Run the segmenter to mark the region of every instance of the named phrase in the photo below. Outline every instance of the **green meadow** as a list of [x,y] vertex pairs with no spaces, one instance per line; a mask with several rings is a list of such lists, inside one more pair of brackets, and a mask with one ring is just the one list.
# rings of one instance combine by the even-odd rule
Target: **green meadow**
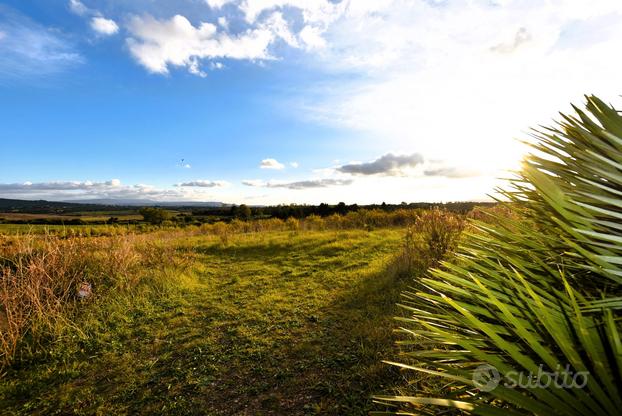
[[0,386],[2,414],[251,414],[309,414],[360,415],[371,409],[371,394],[385,390],[399,379],[399,372],[380,361],[389,357],[393,342],[391,335],[397,299],[406,282],[395,263],[404,235],[404,229],[386,229],[374,231],[268,232],[235,235],[225,244],[216,236],[192,236],[165,241],[184,269],[159,270],[159,285],[145,281],[133,289],[132,294],[108,298],[104,304],[79,303],[74,309],[75,322],[43,350],[18,353],[15,364],[4,372]]

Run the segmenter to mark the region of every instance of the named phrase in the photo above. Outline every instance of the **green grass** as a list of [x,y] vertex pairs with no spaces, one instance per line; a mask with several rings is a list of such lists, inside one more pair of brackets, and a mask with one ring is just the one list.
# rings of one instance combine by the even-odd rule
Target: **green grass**
[[0,234],[6,234],[10,235],[19,234],[37,234],[58,233],[71,230],[83,232],[87,230],[95,231],[112,229],[110,227],[117,227],[120,229],[128,229],[133,231],[138,228],[134,225],[113,225],[115,226],[99,224],[64,225],[32,224],[0,224]]
[[76,335],[23,355],[2,376],[0,384],[0,414],[79,414],[298,415],[311,414],[362,415],[371,408],[370,395],[384,390],[399,379],[398,371],[379,362],[391,355],[394,305],[408,280],[399,278],[392,262],[403,238],[403,230],[379,230],[375,231],[309,232],[297,234],[273,232],[234,236],[226,247],[213,237],[199,236],[176,241],[178,255],[192,258],[191,266],[184,274],[170,277],[171,286],[157,292],[151,288],[138,291],[133,298],[108,300],[104,304],[87,306],[77,325],[88,337]]

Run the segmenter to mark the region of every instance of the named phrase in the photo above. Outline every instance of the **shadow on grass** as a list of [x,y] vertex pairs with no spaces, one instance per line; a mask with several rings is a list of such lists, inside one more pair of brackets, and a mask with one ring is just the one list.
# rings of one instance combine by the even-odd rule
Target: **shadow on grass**
[[[23,378],[11,387],[3,387],[1,399],[17,414],[95,414],[256,415],[363,415],[371,408],[370,395],[383,392],[399,382],[401,376],[397,370],[380,362],[394,356],[393,317],[398,311],[395,305],[410,279],[402,273],[399,261],[394,258],[372,272],[366,270],[366,262],[348,271],[350,280],[316,303],[306,304],[301,301],[307,294],[303,288],[283,306],[284,313],[270,303],[255,308],[256,293],[242,293],[243,288],[227,281],[210,282],[211,286],[155,303],[150,307],[133,313],[133,318],[117,324],[123,328],[116,336],[50,363],[35,363],[28,372],[12,371],[11,376]],[[329,237],[320,244],[315,240],[229,247],[206,245],[195,248],[198,255],[225,257],[232,263],[261,261],[279,264],[291,259],[290,250],[297,255],[303,253],[308,264],[327,250],[326,245],[337,241]],[[323,274],[312,274],[307,279],[321,279]],[[276,290],[280,290],[282,282],[274,281]],[[369,253],[360,255],[368,261]]]
[[[337,298],[323,313],[316,324],[317,330],[293,349],[293,356],[303,361],[313,357],[310,368],[298,377],[306,383],[313,380],[310,391],[312,408],[320,414],[333,415],[360,415],[365,414],[372,409],[371,395],[389,391],[402,380],[398,369],[380,362],[395,357],[394,317],[401,312],[396,306],[402,291],[409,285],[410,277],[403,269],[398,259],[393,258],[381,271],[367,274],[355,283],[350,290]],[[301,390],[305,392],[304,383],[300,383]]]

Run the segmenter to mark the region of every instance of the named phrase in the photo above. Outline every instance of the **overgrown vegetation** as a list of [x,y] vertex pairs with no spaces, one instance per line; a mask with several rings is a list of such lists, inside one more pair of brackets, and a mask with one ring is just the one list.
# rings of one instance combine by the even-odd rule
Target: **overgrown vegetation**
[[535,132],[534,153],[526,159],[522,170],[503,194],[511,203],[491,216],[490,220],[473,222],[452,261],[443,263],[426,278],[415,281],[415,287],[403,293],[403,309],[409,313],[409,318],[401,320],[401,354],[395,365],[412,377],[399,396],[378,396],[378,402],[395,409],[381,414],[445,414],[448,408],[459,414],[504,415],[616,415],[622,407],[622,315],[622,202],[622,115],[595,97],[588,97],[587,113],[575,107],[576,116],[563,116],[563,121],[556,127]]
[[[400,373],[380,363],[391,346],[391,320],[405,279],[395,257],[403,237],[404,229],[306,231],[290,220],[291,230],[226,233],[231,225],[221,223],[206,231],[167,230],[135,236],[73,238],[3,237],[4,270],[11,269],[3,278],[11,285],[23,280],[3,302],[25,315],[18,322],[25,322],[10,366],[5,364],[0,381],[0,414],[74,414],[283,415],[361,415],[371,408],[370,394],[398,382]],[[92,284],[92,295],[81,301],[77,294],[83,280]]]
[[[113,238],[74,238],[64,239],[50,235],[39,237],[33,235],[16,237],[0,235],[0,362],[4,365],[10,364],[17,353],[29,353],[68,335],[85,337],[84,331],[75,324],[75,318],[93,303],[103,302],[112,297],[131,296],[136,292],[138,286],[148,282],[153,289],[166,284],[163,268],[182,274],[186,262],[184,258],[174,254],[173,248],[154,236],[125,235]],[[82,286],[88,287],[88,292],[81,296],[79,292]]]

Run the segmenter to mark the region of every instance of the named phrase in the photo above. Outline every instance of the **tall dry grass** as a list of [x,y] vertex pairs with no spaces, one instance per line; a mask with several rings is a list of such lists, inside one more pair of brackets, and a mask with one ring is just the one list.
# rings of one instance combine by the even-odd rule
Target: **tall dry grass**
[[455,249],[459,237],[466,225],[465,216],[438,208],[421,211],[412,225],[408,227],[399,259],[402,269],[407,273],[423,272],[431,267],[435,267],[450,253]]
[[[35,345],[47,339],[53,339],[72,329],[79,332],[72,319],[91,303],[103,300],[108,296],[130,292],[144,280],[165,267],[181,268],[185,265],[184,258],[175,254],[173,245],[167,244],[157,235],[127,235],[112,237],[83,237],[67,238],[51,235],[0,236],[0,365],[10,364],[22,343],[26,342],[30,345]],[[83,298],[79,292],[85,285],[90,289]]]
[[[370,210],[363,209],[343,215],[335,214],[325,217],[314,215],[301,219],[291,217],[284,221],[278,218],[258,219],[249,221],[233,220],[227,223],[221,221],[209,224],[202,224],[198,229],[200,234],[209,234],[219,236],[223,241],[227,241],[232,234],[272,231],[292,231],[307,230],[312,231],[358,229],[368,229],[390,227],[400,227],[414,224],[418,218],[426,210],[406,209],[400,209],[388,212],[377,209]],[[192,226],[186,228],[189,232],[193,230]]]

